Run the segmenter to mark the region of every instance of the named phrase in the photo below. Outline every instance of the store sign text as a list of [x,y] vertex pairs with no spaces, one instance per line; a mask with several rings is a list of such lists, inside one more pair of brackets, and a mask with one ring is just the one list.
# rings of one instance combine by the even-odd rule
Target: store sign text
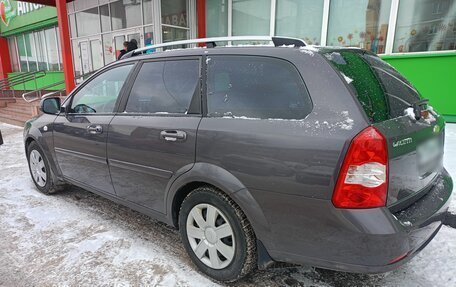
[[164,24],[176,26],[187,27],[187,17],[186,12],[184,12],[177,14],[167,15],[162,17],[162,23]]
[[17,14],[18,16],[26,14],[36,10],[38,10],[44,7],[44,5],[39,4],[35,4],[19,1],[17,3]]

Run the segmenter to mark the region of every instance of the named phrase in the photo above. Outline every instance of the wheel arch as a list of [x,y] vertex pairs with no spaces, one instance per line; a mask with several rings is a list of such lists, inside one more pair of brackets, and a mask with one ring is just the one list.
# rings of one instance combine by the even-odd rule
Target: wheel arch
[[51,171],[51,175],[55,183],[62,183],[64,182],[60,175],[62,174],[55,158],[55,154],[52,147],[50,147],[44,139],[42,133],[37,129],[33,135],[30,131],[25,137],[24,140],[24,147],[27,160],[29,160],[28,149],[31,143],[34,141],[43,152],[50,167]]
[[170,222],[178,229],[178,221],[181,205],[186,196],[193,190],[201,186],[211,186],[220,190],[229,196],[241,209],[251,224],[258,239],[262,240],[269,231],[269,225],[261,207],[246,187],[233,174],[226,170],[213,164],[205,163],[196,163],[192,169],[182,175],[173,182],[167,194],[167,212]]
[[37,144],[41,147],[38,142],[35,138],[29,135],[29,137],[28,135],[24,142],[25,152],[26,150],[26,155],[28,158],[28,148],[32,142],[37,142]]

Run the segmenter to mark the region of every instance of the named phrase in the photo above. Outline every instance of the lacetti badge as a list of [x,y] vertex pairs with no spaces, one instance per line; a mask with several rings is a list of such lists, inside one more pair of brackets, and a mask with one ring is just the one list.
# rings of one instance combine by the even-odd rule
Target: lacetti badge
[[16,11],[11,4],[10,0],[1,0],[0,3],[0,16],[3,23],[7,26],[8,26],[12,18],[14,18],[16,15]]
[[413,140],[412,138],[406,138],[404,139],[399,141],[393,142],[393,147],[398,147],[410,144],[414,141]]

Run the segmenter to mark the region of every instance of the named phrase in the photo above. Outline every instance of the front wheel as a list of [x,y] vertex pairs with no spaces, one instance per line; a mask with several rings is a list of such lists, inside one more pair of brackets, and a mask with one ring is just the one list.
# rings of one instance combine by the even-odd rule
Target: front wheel
[[191,259],[200,270],[209,276],[219,281],[230,282],[236,281],[251,272],[257,266],[256,241],[253,229],[242,211],[232,199],[222,192],[212,187],[200,187],[190,193],[183,202],[179,216],[179,227],[183,243]]
[[27,150],[29,169],[32,179],[35,185],[39,191],[45,194],[51,194],[61,190],[64,186],[58,186],[54,184],[49,164],[42,150],[36,142],[31,142]]

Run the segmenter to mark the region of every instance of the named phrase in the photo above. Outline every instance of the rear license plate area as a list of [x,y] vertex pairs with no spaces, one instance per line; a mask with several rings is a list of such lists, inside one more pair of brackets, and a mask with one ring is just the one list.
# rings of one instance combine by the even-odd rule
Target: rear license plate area
[[425,177],[438,170],[442,163],[443,149],[441,139],[436,137],[426,141],[421,144],[417,147],[417,159],[418,169],[421,177]]

